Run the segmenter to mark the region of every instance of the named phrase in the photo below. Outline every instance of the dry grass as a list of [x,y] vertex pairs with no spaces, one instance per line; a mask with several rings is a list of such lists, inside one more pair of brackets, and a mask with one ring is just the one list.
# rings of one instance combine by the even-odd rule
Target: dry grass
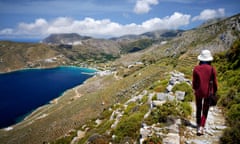
[[[55,100],[55,103],[45,106],[34,113],[26,120],[18,124],[18,126],[12,130],[7,132],[0,131],[0,138],[3,143],[8,143],[6,142],[15,143],[17,142],[22,143],[42,143],[45,141],[51,141],[68,133],[72,129],[77,128],[90,119],[97,118],[104,108],[106,108],[118,102],[123,102],[134,94],[140,92],[147,87],[160,78],[166,72],[171,69],[167,65],[166,67],[155,65],[150,65],[143,68],[120,80],[116,80],[114,76],[112,75],[104,77],[95,77],[90,79],[83,85],[77,88],[78,92],[82,94],[82,96],[76,99],[72,99],[76,94],[74,90],[70,90],[64,93],[64,95]],[[14,135],[14,138],[11,137]]]

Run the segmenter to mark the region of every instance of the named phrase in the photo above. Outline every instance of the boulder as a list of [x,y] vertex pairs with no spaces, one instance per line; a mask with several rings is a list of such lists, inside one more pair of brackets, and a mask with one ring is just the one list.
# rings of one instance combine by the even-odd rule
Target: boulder
[[176,90],[175,95],[177,99],[178,100],[183,101],[185,96],[185,92],[183,91],[177,91]]

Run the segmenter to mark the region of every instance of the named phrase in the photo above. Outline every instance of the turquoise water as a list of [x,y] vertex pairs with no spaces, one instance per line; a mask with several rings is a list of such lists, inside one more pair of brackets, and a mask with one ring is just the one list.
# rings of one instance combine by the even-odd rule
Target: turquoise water
[[73,67],[56,67],[58,68],[44,69],[30,69],[17,71],[9,73],[0,74],[0,97],[1,101],[0,102],[0,128],[6,127],[16,123],[30,112],[39,107],[43,105],[48,103],[53,99],[60,96],[66,90],[74,87],[83,83],[84,81],[92,76],[96,70],[83,68]]

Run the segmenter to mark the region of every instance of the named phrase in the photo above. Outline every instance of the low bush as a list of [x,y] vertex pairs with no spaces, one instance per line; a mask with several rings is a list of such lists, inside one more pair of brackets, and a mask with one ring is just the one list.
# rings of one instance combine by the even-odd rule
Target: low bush
[[131,102],[125,110],[124,113],[124,115],[128,115],[127,116],[136,111],[138,110],[136,109],[140,109],[137,107],[139,107],[135,102]]
[[133,113],[132,115],[124,117],[122,119],[117,126],[113,133],[117,136],[116,137],[115,142],[118,143],[123,140],[124,140],[125,137],[131,137],[133,139],[137,139],[139,135],[139,129],[140,129],[143,116],[144,115],[140,112],[136,112],[138,113]]
[[236,123],[239,123],[240,125],[240,104],[233,104],[227,113],[227,120],[231,126],[235,126]]
[[224,107],[226,111],[226,115],[227,123],[229,127],[228,128],[224,130],[224,133],[220,140],[222,144],[232,144],[239,143],[240,139],[240,128],[239,130],[240,124],[240,92],[240,68],[239,70],[240,64],[240,60],[239,62],[240,54],[240,39],[236,40],[228,51],[224,53],[224,52],[218,54],[214,56],[215,61],[214,64],[216,67],[218,71],[218,77],[217,77],[219,82],[218,93],[220,95],[220,99],[218,104]]
[[63,136],[65,137],[60,138],[50,144],[67,144],[71,143],[72,139],[77,135],[77,132],[75,131],[73,132],[72,132],[67,136]]
[[166,90],[166,88],[168,84],[169,79],[165,79],[165,80],[158,81],[153,84],[150,88],[151,89],[152,89],[156,92],[165,92]]
[[181,102],[180,105],[181,117],[189,117],[187,116],[191,115],[192,111],[192,109],[191,105],[187,102]]
[[180,91],[184,91],[185,92],[185,96],[184,101],[189,102],[193,101],[194,96],[193,91],[191,86],[184,82],[183,83],[177,84],[173,87],[172,91],[175,92],[178,90]]
[[220,138],[220,143],[223,144],[238,144],[240,141],[240,128],[239,130],[240,126],[240,122],[237,123],[233,126],[235,127],[228,127],[228,128],[224,130],[223,136]]
[[143,144],[162,144],[162,138],[158,136],[154,135],[148,138],[148,139],[143,142]]
[[160,123],[165,124],[168,120],[169,118],[176,117],[180,117],[184,118],[190,115],[192,111],[192,109],[189,103],[187,102],[180,102],[174,101],[170,101],[165,103],[161,106],[159,106],[152,110],[152,111],[149,117],[145,119],[145,122],[149,125],[156,123]]

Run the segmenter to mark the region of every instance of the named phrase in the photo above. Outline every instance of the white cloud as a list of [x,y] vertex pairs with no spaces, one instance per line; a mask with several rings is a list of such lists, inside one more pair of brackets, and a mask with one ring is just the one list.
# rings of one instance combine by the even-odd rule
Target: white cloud
[[148,13],[150,11],[151,7],[149,6],[153,5],[157,5],[158,4],[158,0],[137,0],[136,4],[134,8],[134,12],[138,14]]
[[203,20],[207,20],[215,18],[222,17],[225,15],[225,10],[222,8],[220,8],[216,10],[212,9],[206,9],[201,12],[199,16],[197,16],[193,17],[192,21]]
[[0,36],[13,36],[17,37],[18,36],[39,37],[41,38],[53,33],[77,33],[81,35],[96,37],[113,37],[120,36],[128,34],[140,34],[145,32],[150,31],[161,29],[178,29],[179,27],[188,25],[190,21],[191,16],[186,14],[175,12],[173,15],[162,18],[153,18],[143,22],[140,24],[132,23],[123,25],[112,21],[109,19],[104,19],[98,20],[88,17],[87,17],[82,20],[77,20],[67,17],[61,17],[48,21],[44,19],[40,18],[41,19],[37,19],[32,23],[20,23],[17,28],[13,29],[6,29],[0,30]]
[[37,19],[36,19],[34,23],[23,23],[23,22],[18,25],[17,29],[13,31],[13,34],[16,35],[31,35],[35,37],[41,35],[39,36],[47,34],[46,30],[48,27],[49,26],[47,21],[45,19],[41,18]]
[[168,16],[162,19],[158,18],[151,19],[147,21],[145,21],[142,25],[142,26],[144,29],[155,30],[156,28],[161,29],[176,29],[180,27],[180,26],[184,26],[189,24],[190,18],[191,16],[190,15],[186,15],[176,12],[171,16]]
[[7,29],[4,29],[0,31],[0,35],[11,35],[13,33],[13,29],[9,28],[5,28]]

